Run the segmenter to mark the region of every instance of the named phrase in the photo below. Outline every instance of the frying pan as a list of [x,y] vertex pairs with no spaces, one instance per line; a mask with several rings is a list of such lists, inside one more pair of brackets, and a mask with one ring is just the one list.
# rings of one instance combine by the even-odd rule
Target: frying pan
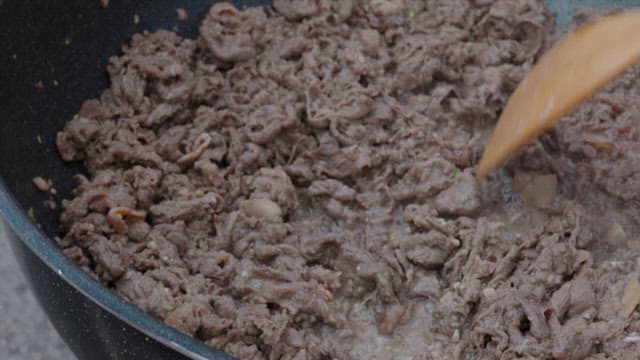
[[[176,28],[182,36],[195,36],[200,21],[214,0],[110,0],[107,9],[100,7],[98,0],[0,0],[0,213],[10,229],[10,243],[17,259],[36,297],[71,350],[81,359],[230,359],[224,355],[166,326],[159,321],[137,309],[98,283],[67,259],[58,249],[52,239],[57,235],[58,210],[50,211],[42,204],[46,197],[34,189],[30,179],[39,176],[52,179],[61,198],[70,198],[73,187],[72,175],[83,171],[81,165],[64,163],[55,150],[55,135],[78,110],[83,100],[97,96],[109,85],[105,69],[108,57],[119,53],[120,46],[138,31]],[[559,24],[567,24],[570,20],[570,12],[577,4],[604,7],[640,5],[640,0],[568,1],[551,0],[550,5],[558,14]],[[268,5],[270,1],[247,0],[231,2],[238,6]],[[187,9],[189,16],[188,21],[177,21],[176,7]],[[32,222],[28,213],[34,215],[39,227]],[[133,20],[136,13],[140,20],[136,25]],[[36,340],[38,334],[28,334]]]

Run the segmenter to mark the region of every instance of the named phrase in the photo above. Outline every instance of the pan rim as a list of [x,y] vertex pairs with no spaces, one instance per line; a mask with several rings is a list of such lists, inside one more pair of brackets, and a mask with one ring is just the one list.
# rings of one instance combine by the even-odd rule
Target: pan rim
[[195,360],[218,359],[232,359],[227,355],[214,349],[197,340],[166,325],[157,319],[141,310],[91,277],[62,253],[54,244],[54,240],[44,233],[30,220],[25,212],[11,193],[0,174],[0,220],[4,220],[8,227],[7,231],[12,232],[24,244],[52,271],[60,278],[91,301],[118,319],[170,349]]

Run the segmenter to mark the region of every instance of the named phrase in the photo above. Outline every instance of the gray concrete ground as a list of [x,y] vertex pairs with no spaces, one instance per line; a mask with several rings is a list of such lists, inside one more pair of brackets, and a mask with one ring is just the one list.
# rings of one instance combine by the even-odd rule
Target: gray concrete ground
[[13,360],[71,360],[75,358],[60,338],[41,309],[31,293],[14,259],[6,238],[2,223],[0,221],[0,359]]

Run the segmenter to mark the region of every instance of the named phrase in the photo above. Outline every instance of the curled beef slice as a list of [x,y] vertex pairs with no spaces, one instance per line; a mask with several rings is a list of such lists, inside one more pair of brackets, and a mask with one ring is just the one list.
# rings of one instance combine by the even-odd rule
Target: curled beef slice
[[314,181],[308,189],[307,194],[314,196],[328,196],[333,198],[342,202],[346,202],[355,200],[357,193],[351,188],[345,185],[339,181],[331,179],[321,180]]
[[270,105],[266,105],[255,110],[249,119],[247,126],[248,130],[247,135],[249,139],[257,144],[266,144],[271,142],[283,131],[296,127],[298,123],[298,121],[293,108],[289,106],[284,109],[278,106]]
[[277,12],[283,15],[286,19],[291,20],[299,20],[303,18],[313,16],[319,13],[320,9],[318,0],[273,0],[273,6]]
[[223,284],[227,282],[235,273],[235,266],[237,259],[232,255],[224,251],[213,251],[203,252],[190,251],[186,254],[190,257],[187,261],[190,268],[194,271]]
[[214,5],[209,11],[200,28],[200,35],[208,50],[220,61],[234,63],[248,60],[256,56],[259,52],[256,38],[260,36],[259,32],[264,30],[264,26],[265,16],[263,10],[259,8],[241,11],[228,2],[221,2]]
[[126,270],[126,260],[122,244],[117,242],[112,241],[104,237],[100,237],[89,247],[89,251],[92,255],[96,262],[108,272],[108,278],[116,279],[123,275]]
[[170,223],[179,220],[189,220],[194,218],[201,217],[206,214],[221,206],[222,200],[220,196],[214,193],[208,193],[199,198],[188,200],[167,200],[151,206],[150,210],[154,223]]
[[449,162],[443,159],[432,159],[425,162],[420,162],[413,165],[406,173],[398,184],[394,185],[392,189],[394,197],[399,200],[406,200],[411,198],[415,198],[419,200],[424,200],[450,186],[457,171],[457,168]]
[[394,246],[400,249],[401,253],[411,262],[421,266],[426,269],[434,269],[443,265],[447,260],[453,250],[460,246],[460,241],[454,238],[451,238],[438,231],[430,231],[426,233],[413,234],[400,237],[395,240]]
[[285,171],[280,168],[273,169],[269,168],[262,168],[250,180],[250,189],[252,190],[251,199],[268,199],[274,201],[285,213],[296,208],[298,202],[296,190],[290,178]]
[[57,134],[57,145],[59,153],[65,161],[74,161],[84,159],[84,153],[83,148],[99,133],[99,122],[94,119],[84,117],[76,116],[65,126],[65,130]]

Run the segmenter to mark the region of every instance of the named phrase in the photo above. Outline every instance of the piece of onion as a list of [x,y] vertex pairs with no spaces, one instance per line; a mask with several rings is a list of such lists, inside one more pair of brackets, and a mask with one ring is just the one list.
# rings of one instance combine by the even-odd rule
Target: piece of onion
[[607,150],[612,148],[613,144],[612,140],[605,136],[600,134],[598,134],[588,133],[584,135],[584,141],[590,144],[596,148],[598,149]]
[[271,200],[267,199],[251,199],[243,202],[240,206],[244,213],[252,217],[260,218],[269,217],[278,217],[282,216],[282,210],[279,205]]
[[547,207],[552,204],[556,194],[558,183],[556,175],[552,174],[543,174],[533,173],[517,172],[514,177],[512,183],[513,192],[520,196],[522,200],[526,205],[538,207]]
[[127,233],[128,227],[127,220],[134,220],[141,221],[145,219],[147,215],[145,211],[139,210],[135,210],[125,207],[115,207],[110,209],[107,215],[107,221],[114,229],[120,233]]
[[212,141],[211,136],[207,133],[201,133],[195,140],[191,152],[184,155],[178,159],[178,163],[183,164],[190,164],[196,161],[204,152],[208,148]]
[[51,186],[44,178],[40,177],[36,177],[32,179],[32,181],[34,185],[39,191],[44,192],[48,192],[51,190]]
[[626,284],[621,301],[622,309],[621,314],[624,319],[629,318],[634,311],[637,306],[640,302],[640,282],[636,276]]
[[613,245],[622,245],[626,240],[626,234],[624,230],[620,224],[615,221],[609,228],[607,232],[606,238],[609,243]]

